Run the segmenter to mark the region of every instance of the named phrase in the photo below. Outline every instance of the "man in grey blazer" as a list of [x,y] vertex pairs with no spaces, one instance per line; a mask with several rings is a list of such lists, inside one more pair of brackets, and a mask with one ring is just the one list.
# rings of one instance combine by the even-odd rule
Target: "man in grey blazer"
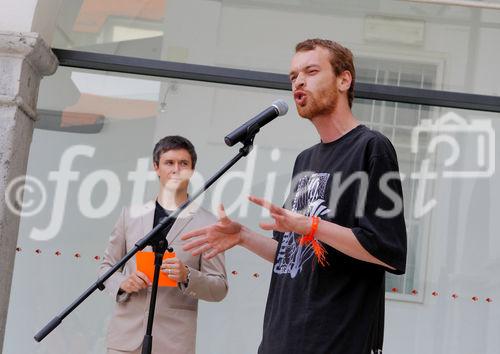
[[[228,289],[223,253],[207,261],[202,255],[194,256],[182,249],[184,242],[179,238],[180,234],[214,223],[216,219],[211,213],[193,203],[180,214],[167,236],[168,243],[174,248],[177,257],[164,260],[160,269],[171,279],[178,283],[178,287],[160,287],[158,291],[153,329],[153,353],[185,354],[195,352],[197,311],[198,299],[209,301],[220,301],[226,296]],[[151,230],[161,218],[173,211],[188,198],[187,190],[196,162],[196,152],[190,141],[180,136],[167,136],[157,143],[153,152],[153,166],[159,178],[159,190],[156,200],[143,205],[124,208],[112,232],[100,269],[101,274],[105,272],[128,252],[136,242]],[[140,353],[142,342],[146,329],[151,291],[151,280],[146,275],[136,270],[136,261],[133,257],[122,269],[107,280],[106,289],[116,300],[115,310],[108,328],[107,340],[108,354]],[[152,251],[149,245],[144,251]]]

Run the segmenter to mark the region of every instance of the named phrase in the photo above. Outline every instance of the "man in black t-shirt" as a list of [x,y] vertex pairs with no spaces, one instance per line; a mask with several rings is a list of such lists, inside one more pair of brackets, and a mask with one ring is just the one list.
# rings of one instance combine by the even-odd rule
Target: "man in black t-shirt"
[[320,142],[299,154],[294,165],[292,187],[283,209],[260,198],[250,197],[251,201],[269,210],[273,220],[269,223],[260,223],[263,230],[273,230],[273,238],[260,235],[227,217],[221,205],[218,224],[188,233],[181,238],[189,241],[184,248],[196,254],[203,252],[210,257],[239,244],[274,264],[264,319],[263,337],[259,349],[260,354],[312,353],[317,354],[369,354],[382,352],[384,320],[385,271],[403,275],[406,264],[406,229],[403,214],[402,191],[395,149],[386,137],[361,125],[351,112],[354,91],[355,71],[351,52],[339,44],[328,40],[314,39],[299,43],[291,63],[290,76],[295,102],[299,115],[311,121],[319,134]]

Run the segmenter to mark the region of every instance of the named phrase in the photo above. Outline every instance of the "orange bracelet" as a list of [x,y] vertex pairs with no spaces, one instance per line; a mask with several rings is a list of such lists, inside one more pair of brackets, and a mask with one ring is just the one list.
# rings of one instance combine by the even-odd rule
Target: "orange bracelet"
[[312,222],[310,231],[306,234],[300,237],[300,244],[304,245],[305,244],[312,242],[313,239],[318,227],[319,223],[319,217],[315,216],[312,216]]
[[299,240],[299,245],[304,245],[311,244],[315,254],[318,260],[318,263],[323,266],[327,265],[328,263],[326,259],[326,250],[314,237],[319,225],[320,218],[316,216],[312,216],[312,220],[311,229],[308,234],[301,236]]
[[319,223],[320,219],[320,218],[316,216],[312,216],[312,222],[311,229],[310,234],[309,232],[311,238],[314,238],[314,236],[318,228]]

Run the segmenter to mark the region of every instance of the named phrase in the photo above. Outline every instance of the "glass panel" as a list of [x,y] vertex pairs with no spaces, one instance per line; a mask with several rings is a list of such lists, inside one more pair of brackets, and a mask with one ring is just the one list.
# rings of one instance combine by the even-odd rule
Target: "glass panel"
[[[284,200],[294,159],[300,150],[317,142],[316,132],[307,121],[298,118],[289,92],[258,89],[60,68],[55,75],[43,80],[39,100],[40,119],[33,138],[27,173],[43,187],[26,191],[9,311],[4,353],[100,353],[104,352],[106,327],[112,313],[113,301],[106,294],[95,293],[39,345],[32,340],[34,333],[93,282],[111,229],[123,206],[152,199],[157,189],[156,179],[149,169],[152,146],[159,138],[171,134],[185,135],[193,141],[199,154],[198,173],[206,178],[237,152],[237,148],[227,148],[222,141],[224,135],[278,98],[284,98],[291,107],[288,115],[273,122],[259,133],[253,153],[234,167],[204,198],[203,205],[211,210],[222,200],[230,214],[256,231],[263,216],[260,209],[249,205],[244,197],[251,192],[280,203]],[[353,110],[363,123],[386,134],[396,146],[402,175],[409,246],[407,273],[403,276],[387,276],[387,287],[385,351],[389,353],[497,353],[498,344],[500,289],[496,280],[499,272],[500,240],[497,236],[500,187],[496,184],[494,132],[500,124],[495,114],[357,99]],[[271,272],[269,264],[238,247],[226,254],[230,293],[221,303],[199,302],[197,353],[254,353],[260,341],[265,301]],[[35,210],[43,200],[43,189],[46,197],[41,209]]]
[[[60,12],[53,47],[217,66],[287,73],[294,45],[305,38],[320,37],[332,38],[351,48],[358,60],[367,63],[372,69],[380,65],[396,71],[385,71],[381,83],[394,83],[395,75],[404,74],[399,80],[401,86],[419,87],[493,95],[500,95],[500,73],[494,64],[500,62],[500,47],[496,44],[500,35],[500,11],[491,9],[483,9],[461,6],[432,5],[408,1],[384,0],[274,0],[270,1],[254,0],[158,0],[112,1],[80,0],[65,1]],[[377,70],[359,74],[359,81],[374,82]],[[360,69],[368,65],[360,64]]]
[[[386,329],[394,336],[383,350],[392,353],[418,353],[422,352],[439,353],[467,353],[472,352],[495,353],[499,339],[489,335],[500,328],[498,320],[499,307],[492,302],[500,293],[496,279],[499,269],[499,239],[495,231],[499,225],[496,216],[499,205],[496,196],[499,192],[495,168],[498,164],[498,147],[495,143],[495,133],[500,127],[498,115],[462,110],[435,109],[431,111],[431,121],[425,122],[422,118],[412,141],[417,144],[421,159],[416,161],[416,172],[407,176],[412,182],[413,203],[412,214],[407,214],[408,228],[416,228],[409,233],[409,247],[415,251],[409,253],[407,275],[404,283],[395,286],[410,292],[409,281],[414,270],[414,279],[423,279],[422,287],[415,287],[419,294],[423,289],[422,304],[416,307],[407,306],[397,302],[390,302],[387,308],[388,321]],[[405,159],[398,148],[400,161]],[[427,264],[426,269],[419,267],[419,263]],[[406,335],[406,350],[402,343]]]
[[[95,293],[39,345],[33,339],[34,334],[94,281],[112,228],[123,206],[150,200],[157,191],[157,177],[150,175],[151,153],[155,142],[165,135],[178,134],[188,137],[196,147],[198,155],[196,186],[202,178],[207,179],[219,168],[238,153],[239,147],[228,148],[224,143],[224,136],[277,99],[284,98],[291,107],[293,102],[289,92],[156,79],[148,77],[77,70],[61,67],[55,75],[43,80],[38,101],[40,116],[31,147],[27,174],[40,183],[46,195],[42,209],[22,217],[10,304],[4,353],[104,353],[106,327],[113,311],[113,301],[107,294]],[[261,214],[260,208],[250,206],[246,196],[252,193],[283,203],[290,178],[292,164],[301,147],[311,145],[317,141],[315,132],[292,111],[271,123],[256,137],[254,150],[248,158],[241,161],[204,197],[203,204],[210,211],[223,201],[228,212],[257,230]],[[225,257],[231,291],[222,303],[200,302],[198,329],[198,353],[217,353],[256,352],[260,338],[265,300],[270,277],[270,265],[240,248]],[[33,201],[32,208],[38,208],[43,196],[37,189],[24,193],[25,213],[30,213],[29,202]],[[302,131],[301,135],[283,134],[283,126],[292,131]],[[248,301],[242,306],[241,299],[248,296]],[[246,329],[244,340],[241,336],[243,325]]]

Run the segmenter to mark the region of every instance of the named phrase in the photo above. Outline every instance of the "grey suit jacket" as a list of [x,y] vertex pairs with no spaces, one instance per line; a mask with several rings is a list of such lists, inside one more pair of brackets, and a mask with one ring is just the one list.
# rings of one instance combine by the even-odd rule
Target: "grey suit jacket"
[[[190,268],[190,279],[187,287],[162,287],[158,289],[153,330],[153,353],[195,353],[197,311],[198,299],[209,301],[221,301],[227,293],[228,289],[223,253],[207,261],[199,256],[194,257],[189,253],[182,250],[183,241],[179,239],[181,235],[191,230],[204,227],[217,221],[213,214],[192,204],[180,214],[168,234],[167,239],[181,261]],[[116,300],[115,310],[108,328],[107,341],[108,348],[125,351],[136,350],[141,344],[146,330],[151,289],[144,289],[137,293],[118,295],[119,286],[128,275],[136,271],[135,256],[125,264],[121,272],[117,272],[105,282],[106,289]],[[156,203],[152,201],[140,207],[124,208],[112,232],[100,269],[101,275],[105,272],[128,252],[138,240],[152,230]],[[143,251],[152,251],[148,245]]]

